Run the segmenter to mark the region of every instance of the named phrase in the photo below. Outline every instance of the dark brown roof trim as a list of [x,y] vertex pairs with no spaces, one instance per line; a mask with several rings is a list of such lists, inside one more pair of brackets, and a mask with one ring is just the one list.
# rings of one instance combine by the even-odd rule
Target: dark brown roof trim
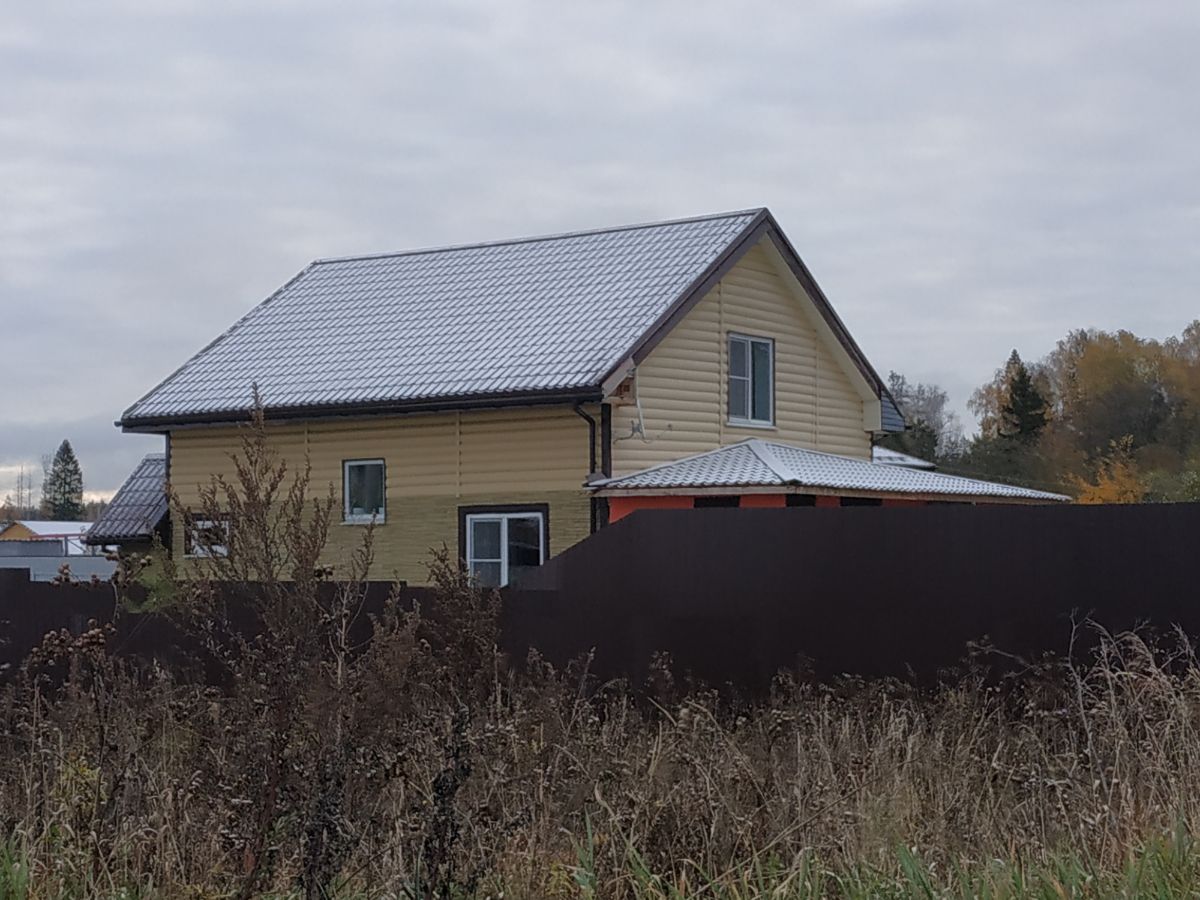
[[855,341],[802,259],[772,219],[772,226],[768,231],[768,235],[794,275],[812,298],[818,310],[862,375],[879,392],[886,392],[884,383]]
[[[769,212],[763,208],[711,265],[708,269],[695,280],[637,342],[629,355],[637,363],[642,362],[657,345],[728,272],[741,258],[750,249],[756,244],[772,222]],[[606,374],[602,382],[606,380],[618,369],[619,365]]]
[[[599,388],[582,390],[503,393],[467,395],[456,398],[443,397],[408,401],[384,401],[349,404],[333,404],[269,407],[264,408],[264,417],[270,421],[310,419],[344,418],[411,413],[597,402],[603,398]],[[127,432],[142,433],[166,432],[173,428],[204,425],[226,425],[246,423],[250,417],[250,410],[230,410],[181,416],[160,416],[119,420],[115,424]]]

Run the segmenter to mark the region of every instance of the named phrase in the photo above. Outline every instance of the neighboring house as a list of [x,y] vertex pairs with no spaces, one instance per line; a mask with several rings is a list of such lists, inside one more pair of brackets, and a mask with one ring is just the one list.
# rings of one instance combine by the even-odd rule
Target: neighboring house
[[115,563],[105,557],[105,548],[88,546],[85,542],[93,523],[35,520],[20,520],[0,526],[0,568],[28,569],[33,581],[49,581],[59,576],[66,565],[72,578],[84,580],[93,577],[108,578],[115,570]]
[[[904,429],[904,421],[880,380],[767,209],[674,221],[526,239],[314,262],[126,411],[118,424],[126,430],[166,435],[168,480],[185,505],[199,502],[199,487],[217,474],[227,474],[258,385],[273,446],[296,467],[307,457],[317,489],[332,485],[342,508],[327,551],[333,564],[358,541],[361,524],[376,522],[374,575],[424,581],[430,547],[455,549],[482,581],[501,584],[605,524],[618,478],[754,437],[870,463],[874,434]],[[172,549],[185,556],[185,534],[174,528]]]
[[[63,556],[78,555],[95,555],[98,551],[86,546],[85,537],[93,523],[41,520],[17,520],[0,527],[0,541],[34,541],[49,545],[54,545],[54,554]],[[43,546],[41,550],[49,554],[48,547]]]
[[121,553],[151,550],[156,537],[165,545],[170,541],[166,487],[167,466],[165,454],[150,454],[143,459],[116,493],[87,534],[87,544],[115,546]]

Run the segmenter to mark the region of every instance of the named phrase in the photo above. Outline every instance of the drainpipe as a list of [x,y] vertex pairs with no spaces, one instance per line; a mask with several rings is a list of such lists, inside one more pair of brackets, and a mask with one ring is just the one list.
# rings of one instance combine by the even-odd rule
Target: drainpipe
[[[589,480],[597,473],[596,461],[596,432],[597,424],[594,418],[590,414],[583,410],[582,405],[576,404],[573,408],[575,413],[585,420],[588,424],[589,428],[589,469],[588,476]],[[602,407],[602,409],[607,409],[607,407]]]
[[601,449],[601,473],[606,478],[612,478],[612,408],[610,404],[604,402],[601,406],[601,429],[600,433]]

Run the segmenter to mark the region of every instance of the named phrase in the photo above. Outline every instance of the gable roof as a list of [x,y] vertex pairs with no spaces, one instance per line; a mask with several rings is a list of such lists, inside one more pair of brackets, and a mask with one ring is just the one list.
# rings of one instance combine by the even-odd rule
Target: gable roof
[[1000,500],[1010,499],[1061,502],[1071,499],[1063,495],[893,465],[883,465],[865,460],[841,456],[758,439],[748,439],[717,449],[646,469],[630,475],[594,482],[589,486],[604,494],[706,488],[767,487],[803,487],[828,491],[848,491],[877,494],[965,497]]
[[250,409],[252,385],[257,385],[267,416],[275,418],[598,400],[605,380],[628,359],[640,360],[690,307],[755,243],[768,235],[785,256],[858,369],[883,403],[884,428],[904,427],[884,387],[765,208],[650,224],[381,255],[319,260],[310,265],[124,412],[119,424],[129,430],[161,430],[173,424],[243,420]]
[[168,510],[166,491],[167,464],[165,454],[150,454],[143,459],[116,493],[87,535],[88,544],[110,544],[136,540],[149,540]]

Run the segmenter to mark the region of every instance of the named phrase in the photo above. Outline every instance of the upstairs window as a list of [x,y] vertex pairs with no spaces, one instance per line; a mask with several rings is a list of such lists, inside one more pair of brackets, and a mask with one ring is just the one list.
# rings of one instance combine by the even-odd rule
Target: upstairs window
[[465,557],[468,570],[482,587],[501,587],[518,580],[521,573],[543,564],[546,552],[545,529],[545,513],[533,510],[464,513],[465,545]]
[[773,342],[769,339],[730,334],[728,351],[729,364],[728,403],[728,416],[730,423],[746,425],[773,425]]
[[368,460],[348,460],[343,462],[344,476],[343,492],[344,514],[344,521],[348,523],[369,523],[373,521],[379,523],[385,521],[385,466],[382,458]]

